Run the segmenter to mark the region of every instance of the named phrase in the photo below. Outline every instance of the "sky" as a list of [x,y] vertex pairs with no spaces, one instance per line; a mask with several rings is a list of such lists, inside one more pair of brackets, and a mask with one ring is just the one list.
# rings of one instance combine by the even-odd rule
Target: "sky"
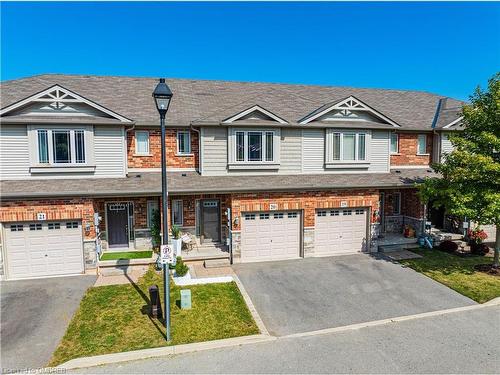
[[234,80],[422,90],[466,100],[477,85],[485,86],[489,77],[500,70],[500,3],[309,3],[288,2],[154,3],[113,2],[109,3],[19,3],[1,2],[1,81],[39,74],[52,73]]

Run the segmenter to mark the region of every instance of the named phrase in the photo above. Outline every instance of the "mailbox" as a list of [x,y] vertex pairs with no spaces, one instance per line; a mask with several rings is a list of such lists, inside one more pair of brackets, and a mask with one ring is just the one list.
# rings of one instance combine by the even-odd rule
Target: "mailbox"
[[162,309],[160,300],[160,296],[159,289],[157,285],[152,285],[154,286],[149,287],[149,293],[151,310],[150,311],[150,316],[154,318],[162,319]]

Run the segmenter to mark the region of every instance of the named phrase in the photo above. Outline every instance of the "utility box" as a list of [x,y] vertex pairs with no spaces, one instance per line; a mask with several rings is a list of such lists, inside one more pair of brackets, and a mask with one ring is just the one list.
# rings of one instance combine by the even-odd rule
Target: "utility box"
[[150,307],[151,305],[150,316],[158,319],[162,319],[162,309],[161,305],[159,289],[157,285],[154,285],[150,287],[149,286]]
[[191,301],[191,290],[187,289],[185,290],[181,290],[180,295],[181,293],[181,309],[191,309],[192,306]]

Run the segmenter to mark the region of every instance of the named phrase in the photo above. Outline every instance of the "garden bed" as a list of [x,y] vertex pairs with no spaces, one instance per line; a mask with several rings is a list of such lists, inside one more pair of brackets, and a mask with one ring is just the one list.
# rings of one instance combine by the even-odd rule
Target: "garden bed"
[[171,282],[171,297],[170,304],[171,310],[172,340],[167,344],[165,340],[165,329],[162,322],[149,317],[149,300],[148,287],[154,284],[159,286],[163,304],[162,276],[150,267],[147,273],[135,284],[94,287],[88,290],[70,324],[62,341],[54,353],[49,365],[54,366],[74,358],[172,345],[206,341],[260,333],[235,282],[190,286],[192,297],[192,310],[183,310],[178,307],[181,288]]
[[423,257],[399,262],[433,279],[478,302],[483,303],[500,296],[500,278],[483,272],[478,271],[474,268],[479,265],[492,264],[493,260],[491,257],[476,256],[462,257],[437,250],[419,249],[421,250],[411,250]]

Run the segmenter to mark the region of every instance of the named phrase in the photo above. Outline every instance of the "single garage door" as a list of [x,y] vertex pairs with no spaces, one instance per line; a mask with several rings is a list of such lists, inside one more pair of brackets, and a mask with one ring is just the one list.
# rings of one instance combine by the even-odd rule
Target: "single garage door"
[[8,277],[12,279],[38,277],[80,273],[84,272],[82,242],[82,230],[80,221],[62,221],[58,222],[44,222],[12,223],[4,224],[7,256]]
[[265,213],[244,213],[242,216],[241,249],[241,258],[242,262],[250,262],[278,260],[298,258],[300,254],[300,212],[267,212]]
[[316,210],[315,238],[315,248],[314,253],[318,255],[332,255],[365,251],[367,238],[367,209],[363,208],[354,208],[350,209],[338,209]]

